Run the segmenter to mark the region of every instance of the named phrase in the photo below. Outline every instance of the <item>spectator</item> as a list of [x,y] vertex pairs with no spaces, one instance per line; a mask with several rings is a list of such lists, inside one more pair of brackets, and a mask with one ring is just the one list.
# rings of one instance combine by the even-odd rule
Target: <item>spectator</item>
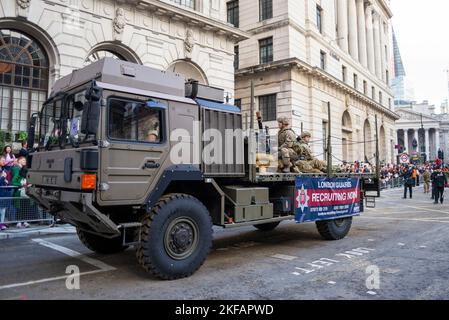
[[12,151],[12,147],[8,145],[7,147],[6,145],[3,151],[3,156],[5,157],[6,163],[5,165],[6,171],[10,171],[12,167],[13,167],[16,160],[16,158],[13,153]]
[[23,157],[27,158],[29,153],[28,148],[28,143],[25,139],[22,143],[22,147],[19,153],[19,157]]
[[439,200],[441,204],[443,204],[444,198],[444,189],[448,184],[448,180],[445,174],[442,170],[441,167],[437,167],[434,183],[435,183],[435,194],[434,203],[437,204]]
[[[18,198],[25,196],[25,189],[27,185],[26,176],[26,170],[27,172],[26,163],[26,158],[20,157],[17,161],[17,165],[12,168],[11,173],[12,171],[12,176],[10,185],[19,188],[14,191],[13,197]],[[30,225],[26,222],[22,222],[18,221],[17,228],[28,228]],[[16,209],[20,209],[20,200],[15,202]]]
[[407,199],[407,189],[409,190],[409,194],[411,200],[412,198],[412,190],[414,182],[413,177],[413,172],[411,168],[410,168],[406,165],[403,170],[402,176],[404,181],[404,195],[403,199]]
[[9,202],[6,198],[10,197],[10,195],[8,189],[7,189],[9,181],[7,180],[8,176],[8,174],[4,168],[6,163],[6,160],[4,156],[0,156],[0,173],[1,171],[0,178],[0,231],[3,231],[7,229],[7,225],[3,223],[5,222],[5,217]]

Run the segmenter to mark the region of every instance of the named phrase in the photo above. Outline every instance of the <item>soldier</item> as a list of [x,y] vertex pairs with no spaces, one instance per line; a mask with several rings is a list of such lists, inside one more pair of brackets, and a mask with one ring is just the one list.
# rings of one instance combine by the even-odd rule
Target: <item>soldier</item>
[[160,125],[158,115],[157,113],[146,116],[146,119],[143,120],[143,126],[141,132],[140,130],[142,137],[138,140],[142,141],[153,142],[155,143],[160,142],[160,131],[159,129]]
[[301,134],[301,140],[299,146],[295,147],[295,151],[298,155],[299,159],[296,163],[298,170],[304,173],[321,173],[326,172],[326,164],[322,161],[321,161],[314,157],[309,145],[311,137],[311,135],[308,131]]
[[294,131],[290,128],[290,122],[286,117],[282,117],[278,119],[279,128],[280,130],[278,134],[278,142],[279,148],[280,160],[279,166],[283,173],[289,173],[293,170],[296,173],[296,168],[292,163],[297,160],[297,153],[293,150],[296,140],[296,135]]

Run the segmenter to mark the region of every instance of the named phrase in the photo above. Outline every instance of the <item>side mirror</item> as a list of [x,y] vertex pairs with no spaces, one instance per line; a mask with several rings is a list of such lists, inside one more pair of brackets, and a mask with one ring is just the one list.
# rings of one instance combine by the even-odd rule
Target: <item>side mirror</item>
[[102,89],[97,86],[96,85],[95,81],[92,81],[91,87],[86,90],[85,96],[87,100],[84,105],[84,111],[82,116],[81,129],[81,133],[88,135],[97,135],[98,131],[99,124],[100,108],[100,102],[102,94]]

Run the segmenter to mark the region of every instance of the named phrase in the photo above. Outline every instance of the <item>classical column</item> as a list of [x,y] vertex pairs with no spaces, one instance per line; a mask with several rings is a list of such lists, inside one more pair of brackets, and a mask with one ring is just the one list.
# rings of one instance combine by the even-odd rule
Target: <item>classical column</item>
[[356,0],[357,13],[358,31],[359,58],[360,63],[365,67],[368,67],[367,46],[366,27],[366,23],[364,5],[364,0]]
[[440,148],[440,133],[438,128],[436,129],[435,130],[435,142],[436,148],[434,158],[437,159],[438,155],[438,151]]
[[380,31],[379,27],[380,23],[380,17],[378,13],[374,13],[374,22],[373,26],[374,36],[374,46],[375,66],[375,73],[379,79],[382,79],[381,64],[382,63],[381,58],[381,50],[380,35]]
[[381,72],[382,76],[381,78],[385,83],[386,81],[386,59],[385,40],[385,33],[384,24],[382,19],[379,20],[380,35],[380,39],[381,59]]
[[347,52],[349,51],[348,32],[348,4],[347,0],[338,0],[338,13],[337,20],[339,45],[343,51]]
[[419,154],[420,152],[419,136],[419,129],[414,129],[414,140],[415,138],[417,142],[417,146],[416,150]]
[[429,129],[425,129],[425,149],[426,157],[427,161],[430,161],[430,144],[429,133]]
[[404,146],[406,150],[406,152],[410,154],[409,145],[408,129],[404,129]]
[[359,57],[358,42],[357,15],[356,4],[355,0],[348,0],[348,8],[349,30],[349,52],[352,57],[356,60],[358,61]]
[[370,71],[374,74],[375,72],[375,64],[374,45],[374,37],[373,22],[373,18],[372,11],[373,13],[373,8],[372,6],[368,6],[366,10],[366,21],[367,43],[367,51],[368,67]]

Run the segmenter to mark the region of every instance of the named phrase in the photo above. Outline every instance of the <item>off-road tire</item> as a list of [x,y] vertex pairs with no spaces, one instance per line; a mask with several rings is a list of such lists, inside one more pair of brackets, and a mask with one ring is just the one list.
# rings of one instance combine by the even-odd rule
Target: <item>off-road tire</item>
[[[140,233],[141,238],[141,242],[136,251],[136,255],[139,263],[148,273],[160,279],[167,280],[171,280],[183,278],[190,276],[201,267],[210,251],[212,244],[212,219],[207,209],[199,200],[192,196],[184,194],[169,194],[163,196],[156,204],[149,213],[145,214],[142,219],[142,225]],[[187,241],[187,253],[180,252],[180,256],[173,256],[176,249],[182,251],[184,247],[180,245],[178,246],[175,236],[180,229],[185,234],[180,236],[181,241]],[[185,239],[186,231],[188,240]],[[178,225],[182,225],[177,230]],[[185,257],[181,256],[185,253]]]
[[120,236],[111,239],[98,236],[91,233],[86,232],[77,228],[77,235],[80,240],[86,247],[92,251],[102,254],[113,254],[121,252],[127,249],[129,246],[122,246],[122,237]]
[[335,220],[321,221],[316,222],[317,229],[321,236],[326,240],[332,241],[336,240],[340,240],[346,237],[350,230],[352,225],[352,217],[348,218],[340,219]]
[[270,223],[254,225],[255,228],[261,231],[266,232],[274,230],[280,223],[281,222],[272,222],[274,223]]

